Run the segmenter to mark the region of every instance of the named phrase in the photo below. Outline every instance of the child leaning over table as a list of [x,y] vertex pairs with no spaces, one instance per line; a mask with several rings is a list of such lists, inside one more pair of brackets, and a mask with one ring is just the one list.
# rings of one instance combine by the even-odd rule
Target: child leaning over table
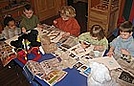
[[134,57],[134,46],[133,48],[134,44],[134,39],[132,35],[133,33],[133,26],[131,22],[130,21],[126,21],[122,23],[119,27],[120,35],[116,38],[110,43],[110,48],[108,53],[107,54],[108,56],[117,55],[123,55],[130,56]]
[[35,15],[34,14],[33,10],[30,4],[28,4],[24,6],[24,9],[23,14],[25,15],[22,15],[22,19],[23,18],[21,22],[20,23],[20,27],[23,33],[27,32],[26,31],[34,29],[36,27],[42,28],[41,27],[43,26],[41,25],[40,24],[38,17]]
[[7,15],[4,19],[4,24],[5,26],[3,32],[2,30],[1,38],[5,39],[9,39],[21,33],[20,27],[19,29],[17,26],[16,26],[14,18],[11,17],[11,15]]
[[63,6],[59,11],[61,17],[54,20],[53,22],[55,26],[56,27],[66,32],[67,33],[63,34],[63,38],[64,37],[72,35],[77,36],[80,34],[80,27],[76,19],[74,18],[76,15],[75,9],[71,6]]
[[78,40],[81,44],[83,48],[86,48],[88,45],[88,43],[94,45],[94,47],[95,45],[94,50],[98,51],[102,51],[108,48],[108,41],[105,36],[104,33],[103,28],[99,25],[93,25],[90,30],[90,32],[86,32],[81,34],[81,35],[78,36]]

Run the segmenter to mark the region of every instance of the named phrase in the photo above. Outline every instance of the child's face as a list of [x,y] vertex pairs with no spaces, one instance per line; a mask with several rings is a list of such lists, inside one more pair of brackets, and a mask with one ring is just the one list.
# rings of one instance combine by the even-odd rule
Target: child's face
[[120,31],[120,37],[123,39],[128,39],[131,35],[132,37],[132,31],[131,33],[127,32],[124,32]]
[[95,37],[91,36],[92,39],[97,40],[98,38],[99,37]]
[[64,21],[69,20],[69,17],[67,16],[62,16],[64,15],[61,16]]
[[10,29],[15,29],[16,27],[15,22],[13,21],[9,21],[8,26]]
[[33,14],[33,10],[26,10],[23,12],[27,18],[31,18]]

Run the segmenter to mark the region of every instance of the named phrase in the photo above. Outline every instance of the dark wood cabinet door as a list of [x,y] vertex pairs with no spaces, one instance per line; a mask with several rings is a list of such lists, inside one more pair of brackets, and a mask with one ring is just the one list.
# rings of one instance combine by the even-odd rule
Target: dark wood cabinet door
[[35,11],[35,14],[39,17],[40,21],[44,20],[53,16],[57,14],[60,7],[64,5],[65,5],[66,1],[65,3],[66,0],[31,0]]

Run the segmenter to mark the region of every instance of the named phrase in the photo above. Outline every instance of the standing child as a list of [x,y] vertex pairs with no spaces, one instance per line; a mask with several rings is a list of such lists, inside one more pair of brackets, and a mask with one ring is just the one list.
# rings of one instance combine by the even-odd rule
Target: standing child
[[130,21],[126,21],[120,25],[119,29],[120,35],[116,38],[110,43],[110,49],[108,53],[106,54],[109,56],[111,56],[115,54],[116,55],[125,55],[134,57],[134,46],[133,48],[134,44],[134,38],[132,37],[133,31],[133,26],[131,22]]
[[103,28],[99,25],[93,25],[91,28],[90,32],[86,32],[82,34],[78,37],[78,40],[81,44],[83,48],[85,48],[89,45],[84,44],[86,43],[89,43],[95,46],[94,49],[95,50],[99,51],[104,50],[108,48],[108,41],[105,36],[104,33]]
[[80,34],[80,27],[76,19],[74,18],[76,15],[75,9],[71,6],[64,6],[60,9],[62,10],[59,10],[59,12],[61,17],[59,18],[54,20],[53,22],[56,27],[66,32],[67,33],[63,34],[63,38],[64,37],[72,35],[77,36]]
[[41,27],[39,20],[37,16],[32,13],[34,13],[32,8],[30,4],[28,4],[24,6],[24,12],[23,10],[24,15],[22,15],[23,18],[21,22],[20,23],[20,28],[21,28],[23,33],[27,32],[26,31],[34,29],[36,27]]
[[16,26],[14,18],[11,17],[11,15],[9,15],[5,17],[4,20],[4,24],[5,26],[3,32],[2,30],[2,35],[1,36],[6,39],[12,38],[13,37],[21,33],[20,27],[19,29],[17,26]]

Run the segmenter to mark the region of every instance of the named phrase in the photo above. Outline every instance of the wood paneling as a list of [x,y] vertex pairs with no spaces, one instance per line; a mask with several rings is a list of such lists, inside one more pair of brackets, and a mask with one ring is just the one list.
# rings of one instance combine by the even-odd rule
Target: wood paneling
[[58,13],[59,8],[64,5],[66,4],[66,0],[31,0],[31,2],[34,8],[35,12],[35,14],[39,17],[40,21],[42,21],[53,16],[57,15]]

